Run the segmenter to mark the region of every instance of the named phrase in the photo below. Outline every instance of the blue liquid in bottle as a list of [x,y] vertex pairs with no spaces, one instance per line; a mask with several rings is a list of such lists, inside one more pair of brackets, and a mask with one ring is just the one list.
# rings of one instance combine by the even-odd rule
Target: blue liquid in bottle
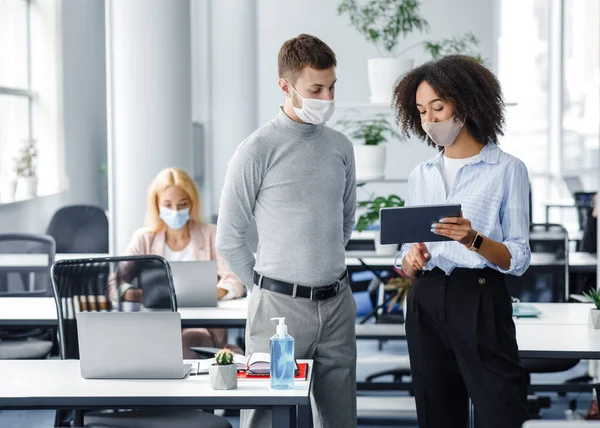
[[283,319],[280,319],[280,325],[277,326],[277,334],[272,337],[270,341],[271,346],[270,349],[270,380],[272,389],[283,390],[294,389],[294,383],[295,360],[294,353],[294,340],[287,332],[287,327],[283,323]]

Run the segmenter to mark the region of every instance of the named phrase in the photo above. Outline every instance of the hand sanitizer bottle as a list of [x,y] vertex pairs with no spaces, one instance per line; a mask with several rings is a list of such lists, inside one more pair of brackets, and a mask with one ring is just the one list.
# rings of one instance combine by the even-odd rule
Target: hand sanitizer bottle
[[294,351],[294,340],[287,332],[287,328],[284,317],[278,317],[270,319],[280,321],[276,328],[276,334],[270,338],[270,380],[272,389],[282,390],[293,389],[294,385],[295,360]]

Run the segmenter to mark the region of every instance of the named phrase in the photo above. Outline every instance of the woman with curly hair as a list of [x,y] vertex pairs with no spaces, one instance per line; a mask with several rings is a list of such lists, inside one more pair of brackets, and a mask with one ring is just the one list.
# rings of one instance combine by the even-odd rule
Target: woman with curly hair
[[526,376],[518,355],[511,301],[504,274],[522,275],[530,263],[528,198],[529,184],[527,169],[520,160],[502,151],[497,144],[504,124],[504,104],[499,83],[491,71],[469,57],[456,55],[422,65],[404,76],[394,89],[394,102],[398,122],[404,135],[415,135],[441,150],[436,156],[416,167],[410,175],[407,205],[460,204],[462,208],[461,218],[442,218],[432,225],[432,232],[450,238],[446,241],[403,245],[401,253],[403,271],[415,280],[408,297],[406,331],[420,428],[443,427],[466,427],[468,418],[468,397],[472,400],[479,426],[490,428],[518,428],[527,418],[526,401]]

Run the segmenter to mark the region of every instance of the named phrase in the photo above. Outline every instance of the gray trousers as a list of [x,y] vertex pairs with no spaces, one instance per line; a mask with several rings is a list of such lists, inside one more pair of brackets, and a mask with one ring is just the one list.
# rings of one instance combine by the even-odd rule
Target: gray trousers
[[[270,352],[270,339],[275,333],[276,322],[269,320],[273,317],[285,317],[289,333],[294,339],[296,359],[314,359],[313,386],[311,394],[311,404],[314,428],[356,428],[356,347],[355,324],[356,306],[347,279],[340,287],[340,294],[327,300],[314,302],[307,299],[297,298],[260,289],[255,284],[250,298],[246,328],[246,352]],[[270,410],[241,410],[241,428],[271,428],[271,419]]]

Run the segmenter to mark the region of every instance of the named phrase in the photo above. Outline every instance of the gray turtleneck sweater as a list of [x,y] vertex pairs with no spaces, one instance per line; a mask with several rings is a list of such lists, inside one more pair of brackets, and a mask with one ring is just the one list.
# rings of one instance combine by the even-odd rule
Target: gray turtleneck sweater
[[[247,287],[251,288],[253,269],[267,277],[308,286],[321,286],[335,281],[345,270],[344,248],[350,238],[355,221],[356,196],[354,155],[351,142],[342,134],[324,125],[301,124],[293,121],[281,110],[276,117],[256,131],[240,144],[229,163],[220,202],[216,241],[217,249],[233,271]],[[246,232],[253,215],[256,221],[259,240],[256,260],[246,240]]]

